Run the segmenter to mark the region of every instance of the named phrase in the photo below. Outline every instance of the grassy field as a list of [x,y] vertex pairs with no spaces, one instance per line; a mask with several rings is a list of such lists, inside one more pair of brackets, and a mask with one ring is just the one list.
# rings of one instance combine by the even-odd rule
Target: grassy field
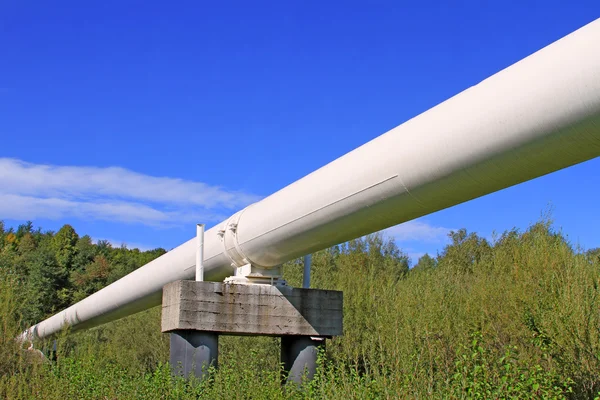
[[[42,360],[33,352],[20,349],[13,339],[22,328],[19,313],[19,283],[6,273],[0,273],[0,399],[69,399],[74,398],[115,399],[284,399],[291,398],[348,399],[429,398],[449,399],[542,398],[595,398],[600,390],[600,259],[595,251],[584,253],[574,248],[546,222],[539,222],[524,232],[508,231],[491,242],[462,230],[451,234],[451,243],[433,260],[407,271],[407,258],[393,243],[375,235],[313,255],[313,287],[344,290],[344,336],[328,341],[316,379],[301,387],[281,387],[278,338],[222,337],[220,341],[220,366],[206,382],[188,382],[171,377],[168,364],[168,337],[160,333],[160,308],[156,308],[92,330],[59,337],[56,360]],[[286,278],[293,286],[301,283],[301,266],[298,262],[286,264]]]

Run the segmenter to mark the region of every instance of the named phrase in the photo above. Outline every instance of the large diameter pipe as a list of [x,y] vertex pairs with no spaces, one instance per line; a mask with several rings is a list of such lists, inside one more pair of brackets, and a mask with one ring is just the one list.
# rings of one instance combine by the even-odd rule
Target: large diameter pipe
[[[233,274],[233,267],[251,263],[259,267],[270,267],[309,253],[434,212],[584,161],[600,156],[600,24],[599,19],[349,153],[270,196],[248,207],[205,233],[204,279],[218,281]],[[55,333],[67,324],[75,329],[92,327],[160,304],[162,286],[174,280],[194,278],[196,246],[193,239],[76,304],[31,328],[29,333],[41,337]]]

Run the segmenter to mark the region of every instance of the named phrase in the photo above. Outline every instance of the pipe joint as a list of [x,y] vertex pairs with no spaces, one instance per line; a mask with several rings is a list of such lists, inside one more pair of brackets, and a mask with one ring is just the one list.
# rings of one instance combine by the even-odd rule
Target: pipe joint
[[235,268],[241,267],[247,264],[252,264],[251,260],[249,260],[243,252],[240,246],[238,236],[238,226],[240,218],[245,209],[243,209],[229,218],[229,219],[224,222],[219,231],[219,235],[223,244],[225,254],[231,261],[231,266]]

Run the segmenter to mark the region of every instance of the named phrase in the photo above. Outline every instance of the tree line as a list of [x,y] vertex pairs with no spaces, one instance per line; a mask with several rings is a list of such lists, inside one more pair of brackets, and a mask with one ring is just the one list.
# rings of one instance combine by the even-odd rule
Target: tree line
[[126,246],[114,247],[106,240],[100,240],[95,244],[89,235],[80,236],[71,225],[65,224],[57,232],[47,231],[34,227],[32,222],[27,222],[15,228],[6,226],[4,222],[0,221],[0,268],[15,279],[19,286],[20,314],[23,325],[31,325],[55,313],[84,298],[165,253],[165,249],[159,248],[148,251],[127,248]]

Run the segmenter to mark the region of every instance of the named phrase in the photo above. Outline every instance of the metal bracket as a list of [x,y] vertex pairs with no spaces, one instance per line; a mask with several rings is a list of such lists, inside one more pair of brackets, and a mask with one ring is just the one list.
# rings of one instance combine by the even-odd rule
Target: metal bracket
[[247,264],[235,269],[235,275],[229,277],[224,280],[224,283],[229,284],[237,284],[254,285],[258,284],[280,286],[287,286],[287,282],[282,277],[282,265],[267,269],[254,266],[251,264]]

